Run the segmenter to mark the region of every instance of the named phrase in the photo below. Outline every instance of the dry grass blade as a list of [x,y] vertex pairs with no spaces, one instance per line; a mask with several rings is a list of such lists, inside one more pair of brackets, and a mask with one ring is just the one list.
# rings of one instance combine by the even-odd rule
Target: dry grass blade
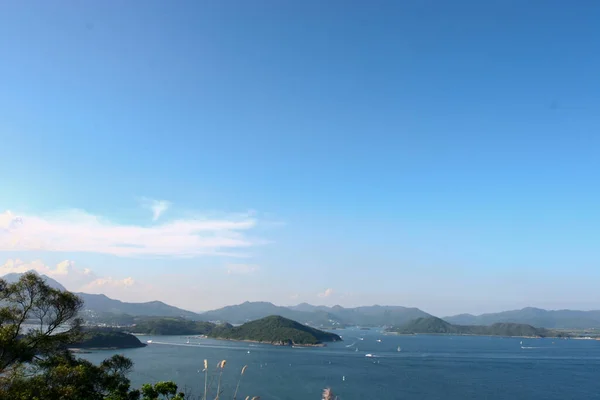
[[203,361],[204,367],[204,391],[203,400],[207,400],[208,389],[207,384],[208,386],[208,363],[207,359],[204,359],[204,363]]
[[323,390],[322,396],[322,400],[335,400],[334,394],[330,388],[327,388]]
[[218,381],[217,392],[215,400],[217,400],[220,398],[221,390],[221,381],[223,370],[226,364],[226,360],[222,360],[218,365],[217,367],[220,368],[219,378]]
[[245,364],[241,371],[236,387],[233,397],[233,400],[236,400],[241,380],[247,368],[247,364],[246,366]]

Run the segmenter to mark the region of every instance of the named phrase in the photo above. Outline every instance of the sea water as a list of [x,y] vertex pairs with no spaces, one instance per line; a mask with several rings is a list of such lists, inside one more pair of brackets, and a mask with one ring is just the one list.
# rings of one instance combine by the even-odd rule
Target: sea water
[[330,387],[341,400],[363,399],[428,399],[467,400],[527,399],[533,400],[600,399],[600,341],[589,340],[533,339],[468,336],[442,336],[424,335],[406,336],[386,335],[377,330],[346,329],[335,332],[344,337],[344,342],[328,344],[325,348],[294,348],[207,339],[189,339],[183,336],[140,336],[141,341],[153,340],[146,348],[112,351],[101,351],[81,355],[95,363],[118,352],[134,360],[135,366],[130,377],[134,386],[170,379],[197,396],[201,394],[204,385],[203,360],[208,358],[210,375],[214,377],[217,361],[227,360],[223,375],[221,399],[231,399],[241,368],[248,365],[240,385],[238,400],[248,396],[260,396],[262,400],[288,399],[317,400],[323,388]]

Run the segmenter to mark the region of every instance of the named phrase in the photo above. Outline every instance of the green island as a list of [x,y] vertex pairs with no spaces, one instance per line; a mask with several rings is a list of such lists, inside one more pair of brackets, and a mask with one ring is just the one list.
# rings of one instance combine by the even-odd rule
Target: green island
[[342,341],[340,336],[303,325],[295,321],[279,316],[269,316],[264,318],[246,323],[236,327],[227,324],[218,326],[207,335],[212,338],[242,341],[252,341],[277,345],[319,346],[326,342]]
[[536,337],[540,338],[547,337],[569,337],[568,333],[542,328],[537,328],[527,324],[511,323],[496,323],[488,326],[478,325],[454,325],[436,317],[429,317],[425,318],[418,318],[404,325],[387,329],[387,331],[399,334],[442,334],[465,335],[494,336],[517,337]]
[[134,333],[139,334],[174,335],[204,335],[210,338],[241,341],[249,341],[282,345],[316,346],[321,345],[325,342],[340,341],[341,339],[338,335],[309,327],[292,320],[279,316],[269,316],[264,318],[248,322],[239,326],[234,326],[227,323],[218,325],[210,322],[191,321],[180,318],[151,318],[140,321],[130,330]]
[[84,330],[82,339],[71,344],[69,348],[82,349],[120,349],[144,347],[147,345],[142,343],[137,337],[131,334],[111,329],[101,329],[98,328],[94,329]]

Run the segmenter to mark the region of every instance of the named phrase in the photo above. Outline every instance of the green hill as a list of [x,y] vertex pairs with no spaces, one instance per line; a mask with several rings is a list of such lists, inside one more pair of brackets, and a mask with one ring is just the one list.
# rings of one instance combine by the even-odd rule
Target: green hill
[[202,335],[207,334],[214,329],[216,325],[208,322],[194,321],[182,318],[145,318],[143,319],[136,319],[136,325],[130,328],[130,330],[135,333],[159,335]]
[[94,329],[84,332],[83,339],[77,343],[73,343],[71,347],[82,349],[119,349],[145,347],[146,345],[140,342],[140,341],[136,336],[126,333],[109,329]]
[[471,325],[454,325],[436,317],[430,317],[426,318],[419,318],[399,327],[390,328],[388,331],[403,334],[446,334],[469,335],[501,336],[546,337],[558,337],[565,336],[565,334],[543,328],[537,328],[527,324],[507,323],[497,323],[489,326]]
[[220,339],[250,341],[254,341],[282,345],[318,345],[324,342],[337,341],[342,341],[338,335],[326,332],[303,325],[295,321],[279,316],[269,316],[264,318],[246,323],[240,326],[234,327],[230,325],[219,326],[210,333],[209,337]]
[[547,310],[531,307],[527,307],[519,310],[515,310],[478,315],[462,314],[443,318],[452,324],[471,325],[489,325],[500,322],[524,323],[530,325],[552,329],[579,329],[600,328],[600,310],[589,311],[569,310]]
[[210,321],[224,321],[232,323],[242,323],[272,315],[277,315],[314,326],[333,326],[356,325],[367,326],[399,325],[419,317],[427,317],[431,315],[416,308],[411,308],[396,306],[373,306],[350,308],[345,308],[338,305],[333,307],[315,306],[305,303],[290,307],[282,307],[266,302],[245,302],[238,305],[228,306],[201,314],[202,319]]

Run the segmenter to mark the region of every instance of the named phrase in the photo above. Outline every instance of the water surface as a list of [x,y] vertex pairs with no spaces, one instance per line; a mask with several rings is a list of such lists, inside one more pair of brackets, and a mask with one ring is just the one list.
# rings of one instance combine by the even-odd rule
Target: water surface
[[[227,395],[221,399],[231,398],[240,368],[247,364],[248,368],[241,385],[239,398],[244,399],[248,395],[260,395],[262,400],[289,399],[319,399],[322,388],[331,387],[341,400],[366,399],[442,399],[453,400],[479,399],[495,400],[504,399],[555,400],[600,398],[600,342],[585,340],[533,339],[463,336],[389,336],[375,330],[349,329],[335,332],[344,337],[344,342],[330,344],[324,348],[294,348],[207,339],[189,339],[179,336],[142,336],[141,341],[152,340],[153,344],[143,348],[118,351],[135,361],[135,369],[131,376],[133,384],[137,387],[144,383],[172,379],[181,387],[185,386],[200,394],[203,383],[202,367],[203,359],[208,359],[211,373],[219,360],[227,359],[223,381]],[[96,363],[116,352],[100,351],[82,356]],[[374,354],[373,358],[364,357],[366,353]]]

